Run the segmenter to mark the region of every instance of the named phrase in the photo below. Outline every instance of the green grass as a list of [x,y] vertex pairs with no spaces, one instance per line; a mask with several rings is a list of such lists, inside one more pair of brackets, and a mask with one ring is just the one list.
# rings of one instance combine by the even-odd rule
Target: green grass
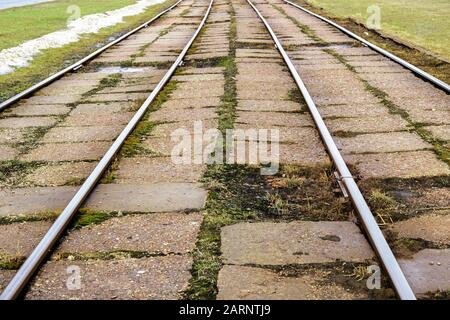
[[[111,27],[102,29],[99,33],[86,35],[77,42],[58,48],[43,50],[41,54],[37,55],[30,66],[18,69],[12,73],[0,76],[0,101],[4,100],[23,90],[54,73],[69,65],[97,49],[97,45],[109,42],[108,38],[113,35],[121,34],[132,29],[138,25],[150,19],[170,5],[176,2],[176,0],[167,0],[166,2],[149,7],[144,13],[135,16],[125,17],[124,22]],[[84,1],[78,1],[78,3],[87,3],[91,7],[95,7],[94,4],[100,7],[99,3],[119,3],[119,0],[103,1]],[[5,40],[2,17],[3,11],[0,11],[0,44]],[[123,7],[127,1],[121,0],[122,4],[117,7]],[[25,19],[28,25],[32,25],[31,20]],[[61,2],[70,3],[70,1],[58,1]],[[105,7],[103,4],[103,12]],[[88,11],[81,11],[85,13]]]
[[51,2],[38,4],[34,5],[8,9],[0,11],[0,50],[3,49],[16,46],[27,40],[33,39],[58,30],[66,28],[68,19],[73,13],[67,13],[67,8],[72,5],[77,5],[81,10],[81,16],[103,12],[120,8],[136,3],[136,0],[60,0]]
[[447,0],[432,0],[428,1],[416,0],[379,0],[375,1],[371,0],[307,0],[307,2],[317,7],[323,8],[326,12],[339,17],[347,18],[351,18],[358,22],[365,24],[369,15],[367,12],[368,7],[372,5],[378,5],[381,9],[381,28],[380,32],[408,43],[435,53],[442,57],[448,61],[450,60],[450,38],[447,33],[450,29],[450,2]]

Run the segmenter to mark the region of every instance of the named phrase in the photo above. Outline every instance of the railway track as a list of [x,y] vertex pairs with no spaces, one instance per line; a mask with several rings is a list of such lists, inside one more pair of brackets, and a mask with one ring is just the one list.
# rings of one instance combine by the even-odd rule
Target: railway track
[[[365,184],[371,178],[380,179],[362,165],[366,156],[370,160],[378,150],[357,150],[362,143],[355,139],[360,135],[379,140],[377,135],[390,134],[407,144],[412,143],[417,145],[416,149],[400,149],[400,154],[414,152],[424,156],[431,169],[430,175],[439,178],[448,174],[448,164],[435,158],[442,140],[431,143],[422,132],[405,133],[403,129],[389,131],[390,128],[372,132],[342,135],[342,128],[348,128],[347,118],[377,123],[382,120],[394,127],[403,122],[383,110],[396,108],[393,103],[388,106],[376,105],[376,98],[356,91],[363,86],[354,85],[357,103],[352,105],[354,113],[370,114],[370,118],[327,117],[327,112],[337,114],[343,112],[332,106],[345,104],[352,95],[340,97],[342,102],[329,105],[325,101],[333,100],[335,87],[325,81],[317,91],[316,80],[322,81],[323,73],[313,69],[324,62],[332,69],[336,68],[345,81],[356,81],[349,74],[359,67],[350,65],[358,60],[345,60],[356,55],[348,53],[342,58],[333,49],[345,50],[360,49],[354,43],[310,21],[312,26],[305,35],[300,32],[304,16],[298,16],[287,8],[300,9],[288,1],[225,1],[189,2],[179,26],[187,25],[195,33],[191,36],[177,28],[176,17],[167,17],[167,23],[155,27],[150,45],[132,53],[99,55],[109,47],[95,55],[99,64],[93,70],[119,70],[120,78],[109,78],[84,97],[85,101],[78,105],[84,107],[94,104],[100,108],[99,97],[115,96],[107,105],[123,104],[116,95],[121,93],[120,84],[124,80],[131,87],[141,86],[133,98],[125,98],[134,103],[144,96],[143,83],[152,82],[153,91],[140,106],[97,164],[92,158],[90,166],[95,168],[79,188],[67,190],[66,182],[55,188],[43,187],[27,187],[22,178],[12,181],[13,191],[3,191],[2,216],[19,200],[37,194],[33,199],[56,204],[52,206],[45,203],[38,208],[19,207],[13,217],[21,214],[56,209],[63,203],[65,208],[36,247],[27,258],[2,294],[1,299],[17,298],[63,235],[81,206],[87,204],[84,218],[91,216],[100,221],[83,225],[79,219],[59,245],[57,251],[41,270],[28,289],[27,298],[40,298],[69,297],[88,298],[97,297],[96,289],[101,289],[111,296],[102,298],[175,298],[181,291],[188,295],[196,290],[197,268],[202,262],[198,256],[192,261],[189,257],[195,248],[195,238],[199,237],[196,250],[201,252],[202,233],[199,229],[201,217],[196,213],[204,209],[207,191],[198,184],[203,172],[217,178],[203,162],[178,167],[168,162],[173,144],[167,136],[184,125],[199,121],[208,128],[265,128],[281,131],[280,160],[282,171],[289,166],[314,167],[319,170],[329,170],[327,152],[338,174],[337,179],[344,193],[348,195],[369,240],[399,297],[403,299],[416,299],[407,279],[411,282],[411,274],[404,275],[402,269],[410,270],[406,263],[399,265],[374,217],[383,218],[378,210],[372,213],[365,199],[373,196],[374,186]],[[285,282],[283,277],[262,267],[248,267],[248,265],[270,266],[327,264],[337,259],[357,264],[376,259],[355,225],[341,216],[328,217],[321,223],[313,213],[308,218],[283,218],[294,206],[306,211],[300,203],[279,209],[286,200],[274,198],[286,191],[281,187],[272,187],[272,180],[266,183],[270,211],[274,207],[279,214],[277,223],[266,222],[263,215],[251,224],[235,222],[228,226],[219,224],[216,229],[222,228],[221,262],[225,266],[218,273],[218,298],[277,297],[277,290],[283,294],[283,286],[299,294],[284,298],[311,298],[303,293],[311,291],[307,277],[318,278],[322,275],[298,267],[295,284]],[[117,294],[96,274],[96,268],[104,271],[116,268],[119,274],[128,274],[139,269],[133,278],[119,277],[118,282],[129,281],[133,284],[149,273],[149,281],[154,281],[155,274],[163,274],[157,293],[145,288],[146,280],[142,280],[142,287],[125,287],[132,295]],[[292,252],[288,258],[278,251],[266,256],[253,241],[255,239],[270,251],[272,242],[279,243],[273,247],[284,247],[282,234],[267,232],[281,227],[307,234],[305,242],[299,240],[303,255]],[[67,268],[80,263],[90,282],[82,293],[64,287]],[[35,150],[46,146],[38,142],[23,147],[19,158],[35,162],[44,161]],[[156,233],[156,244],[139,232],[134,236],[122,230],[125,219],[133,226],[140,226]],[[274,296],[266,296],[263,289],[257,289],[251,279],[245,277],[250,273],[256,278],[263,277],[269,291],[272,285],[277,287]],[[7,107],[62,76],[61,74],[6,103]],[[148,71],[153,78],[145,78],[137,84],[129,74],[139,74],[136,69]],[[411,70],[445,91],[445,85],[412,67]],[[95,187],[111,165],[107,176],[116,178],[114,173],[119,174],[118,183],[103,182],[100,186]],[[362,193],[348,167],[348,162],[362,177],[363,191]],[[297,173],[284,173],[277,181],[282,184],[286,174],[293,182],[307,179]],[[425,180],[424,185],[430,184],[441,192],[445,202],[448,188]],[[98,242],[94,238],[97,233],[101,239],[104,232],[121,235],[116,239],[109,237]],[[413,155],[406,162],[406,173],[417,180],[422,173],[409,169],[408,162]],[[4,227],[9,228],[22,219],[4,219]],[[328,246],[336,251],[336,256],[319,254]],[[132,57],[132,67],[120,67],[119,63]],[[157,48],[166,47],[166,54],[155,55],[151,50]],[[327,204],[341,201],[335,195],[328,195]],[[369,80],[357,78],[374,92],[374,87]],[[331,38],[332,45],[325,45],[318,35]],[[317,293],[312,298],[336,298],[336,296]],[[369,103],[374,110],[358,110],[358,106]],[[199,18],[200,11],[203,17],[194,29],[190,20]],[[325,293],[330,290],[339,295],[339,289],[326,287],[321,289]],[[178,233],[185,246],[168,234]],[[162,109],[152,110],[149,121],[146,114],[151,106]],[[190,268],[194,269],[193,277],[187,289]],[[70,124],[60,126],[59,134],[70,128]],[[243,241],[242,247],[236,251],[236,240]],[[443,260],[446,250],[444,244],[439,253]],[[388,151],[387,156],[397,155],[395,148]],[[206,204],[207,216],[212,200],[208,198]],[[166,217],[159,216],[158,212],[172,212]],[[353,245],[356,252],[347,252],[347,247]],[[306,72],[306,78],[300,76],[310,66],[311,73]],[[143,153],[141,143],[151,149]],[[130,198],[116,199],[124,194],[129,194]],[[445,98],[436,92],[434,99]],[[290,253],[293,249],[288,245],[284,250]],[[406,120],[414,123],[414,114]],[[136,88],[124,94],[131,96]],[[433,90],[421,85],[420,90]],[[396,186],[383,186],[388,191]],[[116,255],[125,257],[115,262]],[[195,211],[184,215],[179,211]],[[194,50],[188,51],[197,39]],[[135,242],[142,238],[142,247]],[[63,150],[58,145],[53,152]],[[258,252],[253,257],[246,252]],[[265,76],[253,81],[258,74]],[[191,138],[197,135],[184,132]],[[308,58],[308,49],[314,53]],[[288,72],[282,68],[282,64],[288,67]],[[386,142],[383,136],[378,144]],[[61,103],[77,104],[66,100]],[[313,89],[311,94],[308,89],[310,84]],[[141,212],[153,214],[140,216]],[[301,93],[301,101],[295,92]],[[48,102],[38,94],[37,98]],[[313,239],[307,239],[311,231]],[[204,25],[205,31],[198,36]],[[177,52],[176,46],[184,48]],[[211,112],[215,109],[221,116]],[[177,6],[178,2],[164,13]],[[300,244],[291,244],[297,249]],[[119,152],[121,156],[113,162]],[[334,208],[324,207],[331,212]],[[275,255],[280,261],[272,260]],[[65,73],[75,69],[67,68]],[[90,74],[86,79],[96,77]],[[342,267],[333,264],[331,268]],[[289,198],[294,198],[296,190]],[[277,51],[272,47],[275,42]],[[138,240],[130,241],[136,236]],[[243,295],[243,291],[251,293]],[[177,69],[181,70],[174,76]]]

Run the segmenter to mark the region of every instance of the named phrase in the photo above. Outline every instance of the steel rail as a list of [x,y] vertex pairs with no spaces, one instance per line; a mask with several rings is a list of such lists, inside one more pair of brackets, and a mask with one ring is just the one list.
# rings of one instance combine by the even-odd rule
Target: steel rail
[[307,104],[322,139],[346,189],[358,214],[364,228],[368,236],[375,251],[379,257],[393,284],[396,291],[401,299],[408,300],[415,300],[415,296],[387,242],[382,233],[374,217],[353,177],[335,143],[313,100],[295,67],[269,24],[256,7],[250,0],[247,1],[257,14],[270,34],[278,50],[282,56],[291,73]]
[[55,221],[43,238],[23,264],[4,290],[0,296],[0,300],[11,300],[17,298],[23,289],[52,249],[65,230],[71,220],[77,212],[79,208],[91,193],[99,180],[123,144],[126,139],[131,133],[143,116],[155,98],[172,76],[176,70],[182,63],[187,52],[205,24],[211,10],[214,0],[211,0],[204,16],[197,29],[176,60],[127,125],[105,154],[92,172],[63,211]]
[[292,2],[287,0],[283,0],[284,2],[297,8],[327,23],[341,31],[351,37],[362,43],[373,50],[385,56],[401,65],[426,80],[430,82],[447,93],[450,93],[450,85],[442,81],[431,75],[425,71],[417,67],[395,55],[383,49],[359,36],[345,28],[334,22],[322,16],[304,8],[303,7]]
[[59,79],[66,74],[70,72],[74,72],[83,66],[83,64],[92,60],[111,47],[122,41],[135,33],[140,30],[147,27],[156,20],[166,13],[170,11],[184,0],[180,0],[168,8],[164,10],[157,15],[151,19],[125,34],[113,41],[100,48],[87,56],[79,60],[73,64],[63,69],[21,92],[6,100],[0,104],[0,112],[6,109],[12,105],[20,100],[29,96],[38,90],[50,84]]

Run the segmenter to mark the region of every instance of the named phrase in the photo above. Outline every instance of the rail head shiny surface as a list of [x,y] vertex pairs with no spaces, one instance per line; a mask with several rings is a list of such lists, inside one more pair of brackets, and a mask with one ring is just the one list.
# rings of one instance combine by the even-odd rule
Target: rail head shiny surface
[[0,296],[0,300],[12,300],[17,298],[57,242],[80,207],[90,194],[127,138],[131,133],[156,97],[175,72],[178,67],[181,63],[187,52],[205,24],[215,0],[211,0],[204,16],[195,32],[178,57],[127,125],[105,154],[92,172],[63,211],[55,221],[43,238],[23,264],[4,290]]
[[415,300],[416,298],[406,278],[373,216],[373,215],[359,188],[353,178],[328,129],[307,89],[294,65],[270,25],[257,8],[250,0],[246,0],[264,24],[290,71],[307,104],[320,135],[335,166],[340,175],[363,226],[377,255],[380,259],[391,280],[394,287],[400,299],[405,300]]
[[399,64],[408,69],[417,75],[428,81],[437,87],[441,89],[447,93],[450,93],[450,85],[408,62],[397,56],[383,49],[359,36],[345,28],[334,22],[299,5],[287,0],[283,0],[284,2],[301,10],[319,19],[336,28],[342,32],[362,43],[371,49],[385,56]]
[[82,67],[86,63],[92,60],[111,47],[124,40],[135,33],[146,27],[153,22],[158,19],[166,13],[170,11],[178,5],[185,0],[179,0],[174,4],[160,12],[156,16],[130,31],[95,51],[71,65],[46,78],[38,83],[19,93],[1,103],[0,104],[0,113],[12,105],[25,98],[30,96],[35,92],[45,87],[64,76],[66,74],[70,72],[74,72]]

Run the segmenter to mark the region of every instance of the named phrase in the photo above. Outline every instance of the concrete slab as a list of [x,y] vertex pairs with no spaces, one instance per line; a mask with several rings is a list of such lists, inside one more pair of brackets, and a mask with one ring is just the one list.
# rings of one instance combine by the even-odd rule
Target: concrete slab
[[418,135],[407,132],[392,132],[390,133],[362,134],[354,137],[346,138],[336,137],[335,140],[337,145],[345,154],[360,153],[380,153],[385,152],[408,151],[418,150],[427,148],[432,149],[431,145],[423,140]]
[[361,105],[336,105],[320,106],[319,110],[321,114],[324,118],[331,117],[370,117],[385,116],[389,116],[389,112],[387,108],[380,104],[375,104],[369,105],[365,104]]
[[446,140],[450,141],[450,125],[444,125],[442,126],[429,126],[425,127],[425,129],[430,131],[437,139]]
[[62,210],[67,204],[76,191],[78,187],[67,186],[62,187],[35,187],[31,188],[9,189],[0,191],[0,216],[4,216],[29,215]]
[[199,182],[202,177],[202,174],[205,167],[202,165],[188,164],[190,165],[175,164],[170,157],[163,157],[149,158],[139,157],[137,158],[125,158],[121,159],[119,166],[116,172],[117,177],[116,180],[119,183],[133,183],[144,182],[148,183],[165,182]]
[[3,291],[11,279],[12,279],[16,272],[15,270],[0,270],[0,291]]
[[274,223],[270,222],[254,223],[240,223],[222,228],[221,237],[222,245],[221,250],[224,263],[231,264],[284,265],[291,264],[324,263],[340,260],[352,262],[360,262],[374,257],[370,246],[357,226],[350,222],[324,222],[296,221],[288,223]]
[[238,111],[237,116],[236,123],[254,124],[276,126],[294,127],[309,126],[313,126],[314,124],[311,117],[307,114],[294,113],[278,112],[264,112]]
[[298,103],[292,101],[284,100],[238,100],[237,110],[250,111],[261,111],[284,112],[296,112],[302,110],[302,105]]
[[58,248],[58,252],[80,253],[101,252],[107,252],[118,250],[142,251],[163,254],[182,254],[191,252],[195,247],[197,236],[203,216],[198,213],[187,214],[179,213],[156,213],[152,214],[147,214],[129,215],[110,219],[99,224],[91,225],[78,230],[72,230],[64,239],[62,243]]
[[207,194],[206,190],[202,189],[200,184],[186,183],[155,183],[153,184],[103,184],[98,186],[95,191],[89,198],[85,206],[91,209],[101,211],[147,212],[164,212],[181,211],[198,210],[203,208],[205,204]]
[[175,109],[173,110],[188,109],[200,108],[211,107],[216,107],[220,105],[221,101],[219,97],[205,97],[201,98],[179,99],[172,99],[172,96],[171,99],[163,104],[161,110]]
[[366,117],[349,118],[327,119],[325,121],[331,132],[341,131],[345,132],[368,133],[383,132],[400,131],[407,130],[408,123],[399,116],[389,115],[390,116]]
[[12,128],[8,129],[0,129],[0,144],[12,144],[22,142],[27,131],[34,130],[32,129],[23,129],[25,130],[19,129],[15,129]]
[[64,126],[74,126],[72,127],[81,126],[106,126],[127,124],[130,121],[134,114],[133,112],[122,112],[124,113],[98,114],[94,117],[93,114],[83,113],[70,115],[59,125]]
[[115,139],[120,133],[123,129],[123,126],[84,126],[80,127],[55,127],[49,130],[43,137],[42,142],[50,143],[53,142],[80,142],[103,141],[111,141]]
[[403,238],[422,239],[438,243],[446,244],[450,244],[450,214],[435,214],[427,214],[411,218],[407,220],[396,222],[393,224],[389,225],[389,229],[396,233],[398,238]]
[[0,253],[16,256],[28,256],[39,242],[51,226],[52,222],[48,221],[37,221],[35,222],[23,222],[4,225],[0,225]]
[[443,291],[450,290],[450,249],[439,250],[437,249],[426,249],[420,251],[414,255],[412,259],[407,260],[403,259],[398,260],[399,264],[411,286],[415,294],[421,296],[428,292],[432,292],[440,290]]
[[392,177],[405,178],[413,178],[431,176],[448,175],[450,172],[448,165],[438,159],[434,153],[430,151],[415,151],[411,152],[386,153],[380,154],[370,154],[352,155],[344,156],[345,160],[356,166],[360,175],[363,179],[372,178],[388,178]]
[[0,119],[0,128],[17,128],[40,127],[44,127],[53,126],[57,121],[57,119],[53,117],[16,117],[18,118],[12,117]]
[[14,160],[19,153],[18,150],[12,147],[5,145],[0,145],[0,161],[3,161]]
[[76,184],[77,185],[81,183],[93,170],[98,163],[92,162],[69,162],[71,163],[66,163],[47,165],[38,168],[24,178],[25,182],[28,183],[39,186],[60,186],[68,184],[72,185]]
[[58,115],[62,115],[67,114],[70,110],[70,108],[63,105],[51,105],[53,104],[45,105],[35,105],[21,104],[17,106],[12,108],[11,108],[9,112],[5,113],[9,115],[24,116],[41,116]]
[[364,299],[367,295],[351,293],[341,286],[329,282],[326,278],[326,274],[318,270],[311,274],[307,274],[296,277],[291,277],[283,276],[271,270],[253,267],[224,265],[219,273],[218,280],[218,300],[343,300]]
[[[180,293],[187,288],[190,277],[190,270],[192,263],[192,257],[178,256],[173,256],[101,261],[102,260],[48,262],[39,273],[33,282],[25,298],[29,300],[40,299],[38,300],[59,299],[66,300],[71,299],[92,300],[115,299],[121,300],[130,299],[140,300],[157,299],[181,299]],[[71,272],[67,271],[70,266],[80,267],[81,285],[80,290],[69,290],[66,285]]]
[[32,104],[42,105],[55,104],[62,104],[64,105],[74,103],[80,100],[81,100],[82,96],[78,94],[74,95],[69,95],[64,93],[60,95],[34,96],[28,99],[24,100],[25,103]]
[[81,142],[79,143],[54,143],[42,144],[28,154],[26,154],[20,158],[26,161],[48,161],[52,162],[57,161],[96,160],[100,159],[104,155],[111,145],[111,142]]

